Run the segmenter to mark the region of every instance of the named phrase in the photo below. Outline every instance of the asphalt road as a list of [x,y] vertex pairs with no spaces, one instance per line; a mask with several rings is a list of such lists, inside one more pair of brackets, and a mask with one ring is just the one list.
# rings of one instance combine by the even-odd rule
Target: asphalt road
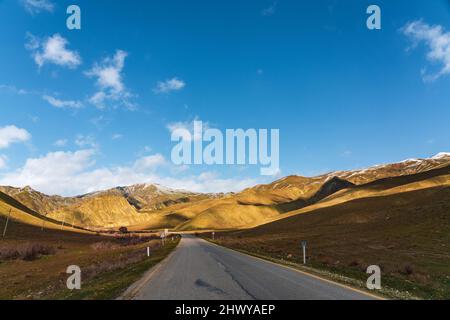
[[139,300],[228,300],[252,299],[261,300],[353,300],[372,299],[374,298],[361,292],[304,274],[291,269],[242,254],[228,249],[217,246],[193,236],[185,235],[174,253],[165,261],[146,276],[136,288],[132,298]]

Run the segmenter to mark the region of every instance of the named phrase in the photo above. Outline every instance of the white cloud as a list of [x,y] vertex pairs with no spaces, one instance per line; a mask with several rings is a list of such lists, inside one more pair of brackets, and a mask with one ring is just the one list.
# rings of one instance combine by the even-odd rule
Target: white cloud
[[80,101],[66,100],[61,100],[49,95],[45,95],[41,97],[43,99],[53,106],[57,108],[80,108],[83,106],[81,102]]
[[92,159],[94,152],[93,150],[82,150],[75,152],[54,152],[38,158],[28,159],[23,167],[14,172],[4,175],[0,180],[0,185],[8,185],[23,186],[30,185],[40,190],[54,194],[61,192],[63,194],[67,193],[70,189],[77,189],[70,185],[78,182],[74,180],[78,175],[90,167],[95,163]]
[[165,158],[160,154],[155,154],[157,155],[154,155],[143,157],[139,159],[135,162],[134,167],[137,171],[143,171],[154,168],[158,166],[164,165],[166,162]]
[[226,179],[216,178],[200,180],[198,176],[188,176],[180,179],[171,177],[165,178],[159,178],[158,183],[162,185],[170,187],[170,188],[188,190],[194,192],[210,193],[227,192],[238,192],[258,184],[262,182],[255,179],[238,177],[236,178],[230,178]]
[[90,77],[97,77],[97,83],[101,89],[108,90],[118,93],[122,92],[124,89],[124,85],[122,81],[121,71],[123,70],[125,59],[127,55],[126,51],[118,50],[113,58],[108,58],[104,59],[103,63],[95,65],[91,70],[85,73]]
[[11,144],[16,143],[28,141],[31,137],[31,135],[24,129],[18,128],[13,125],[9,125],[11,126],[0,127],[0,149],[8,148]]
[[105,108],[105,103],[108,101],[112,101],[117,102],[129,109],[135,109],[136,106],[131,102],[129,100],[132,96],[124,84],[122,75],[125,63],[125,60],[128,55],[128,53],[122,50],[117,50],[114,56],[105,58],[101,63],[96,63],[93,68],[85,73],[88,77],[96,78],[96,83],[100,90],[91,96],[89,100],[92,104],[101,109]]
[[32,54],[33,59],[38,66],[41,67],[49,63],[74,69],[82,63],[81,58],[78,52],[67,49],[67,45],[69,44],[68,40],[57,34],[55,34],[42,40],[29,33],[28,32],[26,47]]
[[105,104],[104,103],[107,98],[108,98],[105,92],[101,91],[97,92],[89,98],[89,102],[94,105],[98,108],[101,109],[105,108]]
[[22,168],[12,172],[0,175],[0,185],[9,185],[21,187],[29,185],[42,192],[49,194],[71,195],[72,196],[110,188],[118,186],[130,185],[138,183],[155,183],[176,189],[183,189],[198,192],[220,192],[239,191],[260,182],[253,179],[244,179],[240,177],[236,179],[219,179],[216,174],[205,173],[199,176],[195,175],[182,177],[178,174],[174,177],[162,177],[156,173],[157,168],[167,163],[164,157],[158,154],[146,157],[138,158],[131,166],[122,166],[94,168],[96,152],[93,148],[74,152],[52,152],[38,158],[28,159]]
[[271,16],[275,14],[277,6],[277,2],[275,1],[268,7],[262,10],[261,14],[264,16]]
[[49,0],[21,0],[22,3],[27,12],[34,15],[39,13],[43,11],[52,12],[54,11],[55,5]]
[[63,147],[67,145],[68,140],[66,139],[60,139],[56,141],[55,140],[54,146],[59,147]]
[[426,44],[428,48],[427,55],[427,59],[431,62],[442,64],[439,71],[429,75],[425,69],[422,73],[424,81],[433,81],[444,75],[450,74],[450,32],[446,31],[441,25],[429,25],[421,21],[414,21],[405,25],[401,30],[405,35],[413,40],[413,47],[417,46],[418,44],[422,42]]
[[156,87],[153,91],[156,93],[169,93],[173,91],[178,91],[182,89],[187,85],[184,81],[177,78],[173,78],[165,81],[162,81],[158,82]]

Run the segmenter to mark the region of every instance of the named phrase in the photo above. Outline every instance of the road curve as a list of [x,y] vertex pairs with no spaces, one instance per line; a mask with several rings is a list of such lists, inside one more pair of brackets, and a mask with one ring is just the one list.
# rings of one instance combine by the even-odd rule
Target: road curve
[[140,300],[246,300],[252,299],[264,300],[366,300],[375,298],[361,292],[342,286],[278,265],[224,248],[192,236],[184,235],[179,245],[173,254],[156,269],[152,271],[145,281],[140,284],[133,295],[133,299]]

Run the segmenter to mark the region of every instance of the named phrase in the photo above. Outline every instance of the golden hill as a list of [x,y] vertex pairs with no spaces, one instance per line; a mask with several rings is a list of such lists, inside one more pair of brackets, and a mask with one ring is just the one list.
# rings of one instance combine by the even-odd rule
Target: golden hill
[[[442,176],[447,174],[450,156],[445,153],[429,159],[415,160],[409,160],[394,164],[381,165],[362,170],[334,172],[316,177],[310,178],[295,176],[290,176],[266,185],[261,185],[245,190],[240,193],[226,198],[213,200],[207,206],[196,204],[181,211],[187,217],[186,211],[190,211],[195,217],[179,226],[179,230],[218,229],[249,228],[291,215],[312,210],[316,208],[349,201],[353,199],[375,194],[384,189],[391,189],[391,193],[402,192],[439,185],[446,184],[447,178]],[[396,185],[398,189],[390,188],[392,184]],[[426,181],[429,177],[434,179]],[[378,190],[374,187],[378,185]]]
[[45,215],[55,210],[64,206],[72,204],[76,202],[77,198],[64,197],[58,196],[49,196],[35,190],[30,187],[19,188],[0,186],[0,192],[6,194],[15,199],[30,209],[43,215]]
[[78,232],[85,232],[82,230],[72,228],[66,225],[62,225],[59,221],[43,216],[25,206],[13,198],[1,192],[0,193],[0,209],[1,231],[3,234],[4,227],[9,216],[9,227],[7,230],[7,235],[13,234],[17,234],[17,226],[13,228],[13,224],[21,226],[28,226],[28,230],[37,230],[48,229]]
[[87,198],[71,206],[64,207],[48,214],[48,216],[56,220],[63,221],[71,225],[88,227],[89,229],[96,228],[110,228],[124,226],[141,223],[145,220],[146,215],[138,213],[136,209],[123,197],[116,195],[103,194],[98,196]]

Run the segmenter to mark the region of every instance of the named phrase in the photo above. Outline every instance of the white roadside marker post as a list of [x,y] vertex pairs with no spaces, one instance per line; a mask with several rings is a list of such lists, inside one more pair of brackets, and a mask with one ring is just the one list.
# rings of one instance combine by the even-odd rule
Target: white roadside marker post
[[303,264],[306,265],[306,255],[307,241],[302,241],[301,243],[303,251]]
[[215,238],[215,232],[212,232],[212,239],[214,242]]
[[160,237],[162,242],[162,246],[165,246],[165,235],[166,237],[165,233],[166,232],[162,233]]
[[61,231],[63,229],[65,222],[66,215],[64,214],[63,220],[61,226]]
[[150,247],[147,247],[147,257],[150,257]]
[[9,221],[11,214],[11,210],[10,208],[9,212],[6,222],[3,233],[3,238],[5,237]]

